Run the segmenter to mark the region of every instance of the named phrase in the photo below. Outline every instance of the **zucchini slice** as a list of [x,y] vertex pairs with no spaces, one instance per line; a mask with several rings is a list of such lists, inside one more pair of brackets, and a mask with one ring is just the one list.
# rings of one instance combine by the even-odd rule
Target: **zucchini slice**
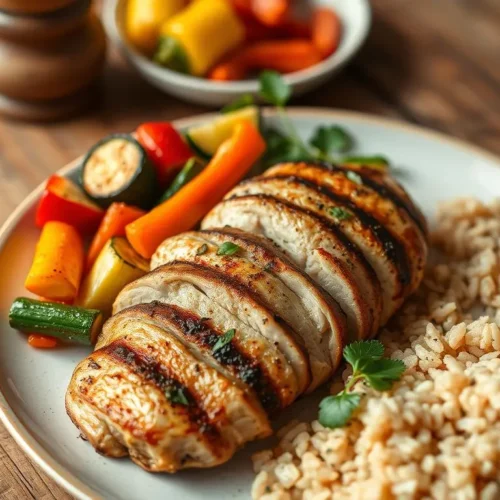
[[100,310],[92,310],[50,302],[44,302],[27,298],[17,298],[12,304],[9,315],[9,323],[12,328],[28,333],[39,333],[59,338],[63,340],[89,345],[94,345],[101,330],[103,318]]
[[84,280],[77,304],[83,307],[102,311],[106,315],[111,313],[112,305],[118,294],[126,285],[141,277],[149,271],[149,262],[138,255],[124,237],[112,237],[100,253],[89,274]]
[[212,157],[222,143],[232,135],[235,126],[242,121],[249,121],[257,127],[259,127],[260,121],[260,115],[258,106],[248,106],[241,109],[223,114],[209,123],[192,127],[186,131],[186,138],[192,149],[204,159],[208,159]]
[[122,202],[148,209],[154,197],[156,178],[154,166],[150,162],[144,149],[132,136],[125,134],[114,134],[103,139],[93,146],[84,159],[81,170],[81,184],[87,195],[102,207],[107,207],[114,202]]

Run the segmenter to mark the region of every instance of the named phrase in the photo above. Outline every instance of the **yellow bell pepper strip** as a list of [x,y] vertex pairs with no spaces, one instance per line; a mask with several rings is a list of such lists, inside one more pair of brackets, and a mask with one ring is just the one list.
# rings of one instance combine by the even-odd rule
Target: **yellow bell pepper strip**
[[84,250],[82,238],[74,227],[60,221],[50,221],[45,224],[36,248],[33,263],[25,282],[25,286],[30,292],[49,299],[59,301],[71,301],[77,296],[81,280],[84,264]]
[[244,41],[246,35],[244,25],[233,10],[228,0],[197,0],[167,21],[161,28],[159,44],[153,59],[164,67],[202,77],[217,61]]
[[231,188],[241,180],[266,150],[266,143],[256,127],[248,121],[243,121],[236,125],[232,136],[221,145],[207,167],[197,176],[183,187],[170,198],[147,214],[133,222],[126,227],[126,235],[133,248],[141,255],[146,258],[150,258],[163,240],[169,237],[190,229],[195,226],[208,211],[216,205]]
[[98,309],[106,315],[110,314],[113,303],[122,288],[145,274],[149,271],[149,262],[138,255],[136,253],[124,237],[114,237],[109,240],[102,250],[88,275],[84,280],[81,291],[76,304],[87,309]]
[[157,45],[159,32],[165,21],[182,10],[185,5],[185,0],[128,0],[127,5],[125,24],[125,28],[127,36],[130,42],[142,52],[149,56],[152,55]]

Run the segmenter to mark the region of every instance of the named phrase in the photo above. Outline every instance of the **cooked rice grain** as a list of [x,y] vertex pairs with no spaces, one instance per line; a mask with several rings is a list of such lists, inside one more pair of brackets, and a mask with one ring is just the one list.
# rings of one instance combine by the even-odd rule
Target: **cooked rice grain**
[[[254,456],[255,479],[252,490],[252,498],[265,500],[312,499],[385,499],[494,500],[500,497],[500,202],[486,205],[474,199],[460,199],[441,205],[437,219],[437,228],[430,238],[438,256],[428,270],[421,288],[381,333],[380,337],[390,358],[403,360],[408,370],[390,392],[380,394],[358,383],[356,390],[365,393],[360,407],[347,427],[333,430],[323,428],[317,421],[310,423],[292,423],[279,433],[280,443],[274,451],[263,451]],[[483,316],[475,316],[477,305],[482,306]],[[332,388],[332,393],[340,390],[338,380]],[[344,380],[351,374],[347,368],[342,375]]]

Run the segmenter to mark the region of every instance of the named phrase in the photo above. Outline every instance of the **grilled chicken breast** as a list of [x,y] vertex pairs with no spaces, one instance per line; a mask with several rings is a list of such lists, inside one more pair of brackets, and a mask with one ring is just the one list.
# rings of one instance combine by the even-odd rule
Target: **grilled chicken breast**
[[271,434],[269,418],[328,379],[340,363],[343,346],[350,340],[374,335],[420,283],[427,254],[425,219],[404,189],[385,173],[361,166],[341,166],[302,162],[277,165],[259,177],[248,180],[235,187],[204,219],[201,230],[178,235],[162,243],[151,260],[151,272],[123,289],[115,301],[112,317],[106,322],[94,352],[77,366],[66,395],[67,412],[81,433],[99,452],[112,457],[129,456],[146,470],[171,472],[190,467],[211,467],[226,461],[245,443]]

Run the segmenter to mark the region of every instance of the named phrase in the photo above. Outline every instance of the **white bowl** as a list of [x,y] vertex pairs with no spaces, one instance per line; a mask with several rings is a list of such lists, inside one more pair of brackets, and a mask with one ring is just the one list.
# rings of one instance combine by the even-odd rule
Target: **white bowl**
[[[212,106],[220,106],[232,101],[243,94],[257,94],[259,85],[256,79],[233,82],[216,82],[175,72],[161,67],[140,54],[127,40],[122,31],[126,0],[107,0],[103,6],[103,21],[108,35],[122,50],[133,66],[152,84],[163,91],[190,102]],[[333,55],[311,68],[286,75],[285,79],[293,88],[294,95],[299,95],[312,90],[322,84],[345,65],[357,52],[367,37],[371,23],[371,9],[369,0],[311,0],[314,5],[333,7],[340,17],[343,25],[343,36],[339,47]]]

